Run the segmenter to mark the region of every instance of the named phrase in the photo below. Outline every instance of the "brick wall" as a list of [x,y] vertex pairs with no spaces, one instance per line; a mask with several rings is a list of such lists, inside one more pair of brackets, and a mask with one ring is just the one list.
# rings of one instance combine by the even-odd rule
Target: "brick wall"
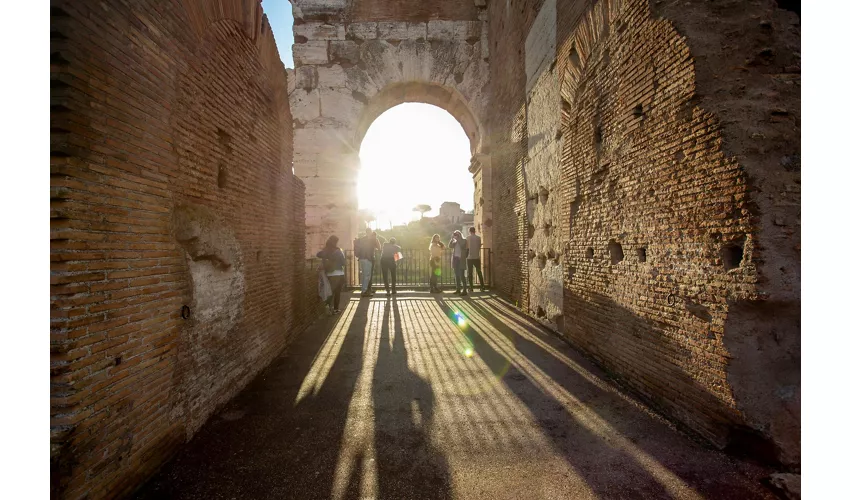
[[[557,3],[556,68],[560,92],[560,175],[557,188],[548,198],[559,200],[558,235],[564,286],[560,331],[570,340],[657,407],[719,447],[742,448],[794,468],[799,462],[799,83],[799,21],[767,2],[699,5],[697,14],[672,2],[656,2],[652,13],[646,0]],[[493,147],[494,216],[497,227],[495,280],[498,290],[530,313],[548,313],[545,296],[534,296],[534,265],[550,257],[540,252],[538,236],[526,230],[541,208],[531,181],[541,170],[533,164],[535,106],[540,109],[539,88],[527,89],[524,47],[544,2],[490,3],[490,62],[501,70],[491,76],[492,105],[486,125]]]
[[269,26],[257,2],[143,1],[127,2],[54,1],[51,11],[51,472],[53,495],[68,498],[111,498],[129,493],[156,469],[217,409],[249,382],[311,321],[313,280],[304,271],[304,184],[292,175],[292,134],[284,71]]

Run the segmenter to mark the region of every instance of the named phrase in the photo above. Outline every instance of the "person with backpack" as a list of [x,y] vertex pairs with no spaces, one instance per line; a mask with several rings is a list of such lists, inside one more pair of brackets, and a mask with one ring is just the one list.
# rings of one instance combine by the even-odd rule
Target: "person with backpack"
[[375,232],[371,232],[358,239],[355,243],[355,254],[358,259],[361,271],[361,297],[369,297],[375,293],[371,291],[373,271],[374,272],[375,251],[380,249]]
[[342,287],[345,279],[345,257],[342,251],[338,246],[339,237],[332,235],[328,239],[323,249],[317,253],[317,257],[322,259],[322,265],[326,275],[330,283],[333,296],[332,314],[340,314],[339,306]]
[[[397,267],[396,260],[396,254],[401,251],[401,247],[396,244],[396,240],[393,236],[388,242],[383,244],[381,259],[381,265],[384,283],[386,287],[387,295],[396,294],[396,271]],[[391,273],[392,285],[392,291],[390,288],[390,283],[388,279],[388,273]]]

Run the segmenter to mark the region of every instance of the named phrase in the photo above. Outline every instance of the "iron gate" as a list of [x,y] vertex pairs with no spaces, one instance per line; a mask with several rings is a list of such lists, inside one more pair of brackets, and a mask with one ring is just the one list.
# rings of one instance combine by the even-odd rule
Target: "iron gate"
[[[401,248],[402,258],[397,262],[396,277],[396,288],[421,288],[428,289],[430,285],[430,251],[426,250]],[[447,247],[442,254],[437,283],[440,288],[455,287],[455,276],[451,264],[452,250]],[[346,250],[346,285],[348,289],[360,288],[362,281],[359,262],[354,256],[353,250]],[[484,280],[484,286],[490,289],[492,282],[491,252],[489,248],[481,248],[481,269]],[[373,289],[377,291],[384,289],[384,285],[380,261],[376,261],[373,267],[372,275],[373,279]],[[473,270],[473,278],[477,289],[481,287],[477,273]],[[463,271],[468,277],[469,270]],[[389,272],[387,277],[391,279]]]

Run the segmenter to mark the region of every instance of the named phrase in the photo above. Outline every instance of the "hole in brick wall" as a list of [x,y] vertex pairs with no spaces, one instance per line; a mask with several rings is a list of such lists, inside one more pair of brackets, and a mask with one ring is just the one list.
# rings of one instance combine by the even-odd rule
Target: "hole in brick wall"
[[550,250],[547,254],[547,258],[552,261],[555,266],[559,265],[559,263],[560,255],[556,252],[554,250]]
[[644,116],[644,112],[642,104],[637,104],[633,109],[633,116],[636,118],[641,118]]
[[594,145],[597,149],[601,148],[603,139],[603,128],[601,124],[597,125],[594,131]]
[[261,250],[258,250],[256,253],[256,260],[258,263],[261,259],[261,254],[262,254]]
[[586,257],[592,259],[594,256],[594,250],[592,247],[588,247],[586,250],[586,254],[585,252]]
[[569,101],[568,101],[563,97],[561,97],[561,108],[562,112],[569,114],[571,110],[571,105]]
[[50,54],[50,65],[61,66],[69,64],[69,62],[60,52],[54,52]]
[[535,233],[535,228],[532,224],[528,224],[528,237],[532,239]]
[[547,222],[547,223],[544,224],[543,232],[544,230],[544,235],[548,237],[549,235],[550,237],[551,233],[552,224]]
[[224,164],[220,162],[218,166],[217,184],[219,188],[224,188],[227,183],[227,170]]
[[681,162],[684,158],[685,156],[683,151],[681,150],[677,150],[674,154],[674,160],[677,162]]
[[638,262],[646,262],[647,258],[646,253],[646,248],[642,247],[641,247],[637,249]]
[[530,260],[534,259],[536,255],[534,251],[535,250],[529,249],[527,255],[527,259]]
[[608,249],[610,260],[612,265],[616,265],[624,259],[624,256],[621,244],[613,240],[611,240],[608,245]]
[[123,357],[119,356],[115,358],[114,363],[116,367],[122,363],[122,358]]
[[538,269],[542,269],[545,267],[547,259],[547,255],[541,252],[536,254]]
[[801,14],[801,0],[777,0],[777,6],[781,9],[790,11],[795,12],[799,17]]
[[740,267],[743,258],[743,247],[737,243],[728,243],[721,248],[721,258],[726,271]]
[[545,204],[547,204],[546,203],[548,199],[549,193],[548,189],[542,186],[540,186],[538,190],[538,199],[540,203]]
[[454,74],[454,79],[457,84],[458,84],[462,83],[464,78],[463,74],[458,72]]
[[295,35],[294,37],[294,41],[297,45],[298,44],[306,43],[308,40],[305,36],[301,35]]
[[352,93],[352,97],[359,102],[363,103],[364,104],[368,104],[369,100],[367,96],[363,93],[358,91],[353,91]]
[[575,45],[573,45],[570,50],[568,56],[568,60],[570,64],[573,68],[578,69],[580,65],[580,59],[576,49]]
[[568,267],[568,272],[567,274],[568,280],[572,280],[575,274],[576,270],[577,269],[573,266],[569,266],[571,267]]
[[546,316],[544,309],[540,306],[537,307],[536,315],[538,318]]

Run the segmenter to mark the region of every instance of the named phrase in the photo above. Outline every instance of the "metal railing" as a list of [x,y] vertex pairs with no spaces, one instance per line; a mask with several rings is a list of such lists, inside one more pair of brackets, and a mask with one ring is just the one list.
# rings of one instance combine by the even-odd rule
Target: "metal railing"
[[[428,289],[430,285],[431,270],[430,265],[430,254],[428,250],[401,248],[403,258],[397,262],[396,277],[396,287],[408,289]],[[442,253],[437,275],[437,285],[441,288],[455,288],[455,275],[451,265],[452,250],[447,247]],[[358,259],[355,259],[353,250],[346,250],[346,288],[351,289],[360,288],[363,279]],[[492,282],[491,252],[489,248],[481,248],[481,269],[485,287],[490,289]],[[380,261],[378,259],[373,266],[372,275],[373,290],[379,291],[385,288]],[[474,286],[480,289],[481,285],[476,270],[473,271]],[[469,278],[469,268],[463,272]],[[392,280],[389,272],[388,279]]]

